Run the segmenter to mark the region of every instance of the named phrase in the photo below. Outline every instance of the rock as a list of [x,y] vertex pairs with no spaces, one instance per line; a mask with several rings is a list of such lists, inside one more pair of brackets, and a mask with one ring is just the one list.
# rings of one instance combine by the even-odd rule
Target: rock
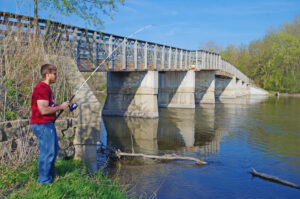
[[0,129],[0,142],[6,141],[7,139],[7,137],[3,129]]
[[62,139],[64,140],[59,140],[59,146],[61,149],[65,149],[69,147],[71,142],[70,141],[69,139]]
[[64,130],[68,128],[68,124],[67,120],[58,120],[55,122],[55,126],[57,130]]
[[6,150],[7,151],[11,152],[17,148],[17,144],[15,140],[10,140],[8,141],[0,142],[0,156],[1,158],[4,154]]
[[73,146],[71,146],[65,150],[66,154],[66,157],[73,157],[75,154],[75,147]]
[[75,154],[75,147],[73,146],[68,147],[67,149],[63,149],[59,150],[58,157],[61,158],[70,158],[74,156]]
[[56,130],[58,139],[62,139],[64,136],[64,135],[62,131],[63,130]]
[[10,140],[15,139],[19,137],[18,135],[18,131],[21,129],[18,128],[6,128],[8,129],[4,129],[5,135],[6,133],[7,140]]
[[72,138],[75,134],[75,129],[73,128],[68,128],[68,129],[62,132],[64,136],[64,137],[68,138]]

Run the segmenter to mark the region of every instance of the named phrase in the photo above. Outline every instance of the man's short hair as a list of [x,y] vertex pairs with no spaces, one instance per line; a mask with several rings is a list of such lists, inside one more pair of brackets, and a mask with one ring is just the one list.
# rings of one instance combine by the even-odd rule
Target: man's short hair
[[45,64],[41,66],[41,72],[40,70],[41,74],[41,75],[43,79],[45,78],[47,73],[52,73],[52,71],[56,71],[57,70],[56,66],[55,66],[51,64]]

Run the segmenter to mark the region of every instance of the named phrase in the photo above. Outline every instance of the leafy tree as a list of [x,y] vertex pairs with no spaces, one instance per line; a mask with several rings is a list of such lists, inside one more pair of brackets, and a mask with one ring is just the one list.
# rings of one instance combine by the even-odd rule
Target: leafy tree
[[204,50],[217,53],[221,53],[223,51],[223,47],[219,45],[215,42],[211,40],[205,42],[197,48],[200,50]]
[[232,63],[264,89],[292,93],[300,92],[300,15],[295,18],[293,22],[284,24],[279,28],[270,30],[262,39],[253,41],[247,46],[239,45],[241,46],[229,45],[221,52],[222,57]]
[[103,24],[103,21],[98,17],[99,12],[101,12],[105,15],[110,16],[108,17],[113,17],[113,12],[117,11],[117,7],[116,4],[119,3],[124,3],[125,0],[69,0],[34,0],[34,17],[36,22],[37,22],[38,16],[38,8],[39,4],[42,8],[49,9],[53,9],[57,11],[58,13],[63,15],[68,16],[71,14],[73,14],[83,19],[89,24],[96,26],[100,26],[100,28]]

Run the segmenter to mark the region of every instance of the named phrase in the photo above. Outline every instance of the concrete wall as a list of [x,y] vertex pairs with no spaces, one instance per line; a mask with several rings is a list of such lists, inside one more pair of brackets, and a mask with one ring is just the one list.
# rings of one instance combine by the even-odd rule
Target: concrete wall
[[217,77],[216,78],[215,95],[217,99],[222,99],[236,98],[236,78],[234,77],[232,78],[222,77],[219,76]]
[[86,79],[83,75],[78,69],[76,64],[73,59],[65,57],[65,62],[70,66],[71,72],[70,70],[69,82],[71,85],[73,91],[76,95],[73,101],[77,103],[80,106],[74,111],[74,115],[77,121],[74,140],[73,144],[75,148],[75,159],[87,161],[91,162],[95,162],[96,156],[96,147],[99,141],[100,137],[100,125],[102,108],[102,104],[98,100],[91,89],[88,84],[83,84]]
[[244,90],[242,80],[238,79],[236,79],[236,92],[235,90],[236,97],[240,97],[244,95],[243,90]]
[[268,95],[269,93],[263,89],[256,87],[250,86],[249,91],[250,89],[249,93],[250,91],[250,95]]
[[145,72],[107,72],[107,96],[105,104],[103,110],[102,114],[106,115],[127,116],[140,117],[157,118],[158,116],[157,94],[158,94],[158,71],[149,71]]
[[195,71],[186,71],[188,72],[176,71],[178,72],[172,71],[174,72],[160,72],[159,75],[158,103],[159,107],[166,107],[187,108],[194,108],[195,106]]
[[202,103],[215,103],[215,71],[200,71],[198,72],[194,72],[196,73],[195,84],[195,101],[197,104]]

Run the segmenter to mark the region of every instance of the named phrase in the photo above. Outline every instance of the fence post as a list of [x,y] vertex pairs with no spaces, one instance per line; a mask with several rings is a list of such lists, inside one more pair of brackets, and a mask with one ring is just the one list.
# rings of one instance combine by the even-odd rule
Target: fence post
[[113,56],[112,51],[113,53],[113,45],[112,44],[113,40],[112,42],[113,37],[114,36],[110,35],[109,40],[109,69],[113,69],[114,67],[113,68],[114,63],[113,60]]
[[157,67],[157,44],[155,44],[154,47],[153,54],[154,52],[153,59],[153,66],[156,71]]
[[73,51],[75,56],[76,62],[76,64],[78,64],[77,55],[77,46],[75,45],[78,45],[77,38],[77,28],[74,28],[73,30],[72,37],[73,41],[72,42],[72,47],[74,51]]
[[97,37],[97,33],[96,30],[93,34],[93,48],[92,52],[94,60],[94,68],[96,68],[98,64],[98,54],[97,50],[98,52],[97,48],[98,46]]
[[202,64],[202,68],[204,69],[206,65],[205,62],[205,53],[206,52],[202,51],[201,52],[202,58],[201,56]]
[[169,70],[171,70],[171,65],[172,51],[172,47],[169,47],[169,53],[168,62]]
[[188,59],[187,61],[188,55],[188,51],[185,51],[185,69],[188,69]]
[[178,59],[177,61],[178,57],[178,51],[176,47],[175,52],[175,56],[174,65],[175,71],[177,68],[177,63]]
[[135,40],[134,47],[134,64],[135,70],[138,70],[137,56],[137,40]]
[[[198,51],[197,49],[195,53],[195,57],[196,61],[195,59],[195,66],[196,64],[195,68],[198,68],[198,63],[199,65],[198,60]],[[203,53],[202,54],[203,56]]]
[[165,62],[164,64],[165,60],[165,46],[162,47],[161,61],[161,69],[163,69],[164,71],[165,66]]
[[148,68],[147,66],[148,62],[147,64],[148,53],[148,49],[147,48],[148,44],[149,43],[145,42],[144,51],[144,68],[147,69]]
[[126,63],[126,58],[127,54],[126,51],[127,39],[125,38],[123,39],[122,50],[122,64],[123,68],[121,69],[126,70],[126,66],[127,68]]

